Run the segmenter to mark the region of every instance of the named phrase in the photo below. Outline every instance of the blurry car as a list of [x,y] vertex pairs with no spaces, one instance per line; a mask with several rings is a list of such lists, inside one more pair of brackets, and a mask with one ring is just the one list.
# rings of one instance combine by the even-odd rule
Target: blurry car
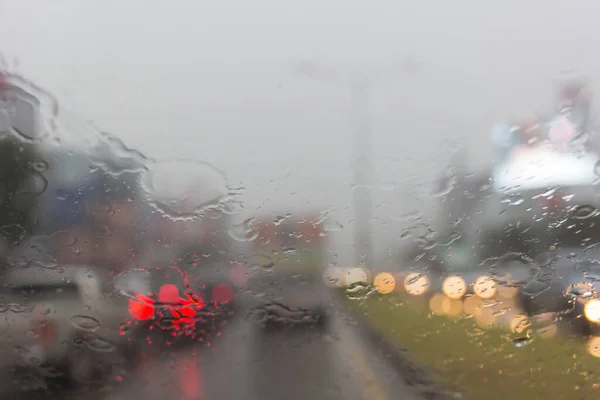
[[329,305],[330,300],[328,290],[322,279],[322,273],[314,272],[278,271],[255,274],[251,288],[260,294],[260,305],[254,308],[254,315],[263,323],[266,328],[275,328],[283,326],[306,325],[315,326],[323,329],[327,326]]
[[130,274],[145,275],[143,279],[147,284],[128,288],[125,293],[129,296],[129,311],[132,318],[130,324],[137,327],[138,338],[143,343],[160,347],[206,341],[216,332],[233,312],[231,306],[234,294],[234,289],[231,285],[226,283],[226,278],[213,274],[209,276],[201,274],[192,275],[174,265],[167,267],[126,272]]
[[257,297],[258,304],[254,306],[254,315],[267,327],[276,327],[282,325],[310,325],[323,328],[327,326],[330,300],[329,291],[323,279],[325,268],[325,251],[324,218],[317,214],[301,213],[297,215],[289,215],[271,220],[264,218],[254,222],[253,238],[251,242],[250,257],[251,279],[248,286]]
[[115,282],[104,269],[83,265],[76,266],[48,268],[37,266],[9,269],[3,277],[5,285],[4,294],[5,307],[11,310],[1,321],[3,335],[0,335],[0,349],[5,368],[14,365],[36,370],[46,377],[65,376],[75,385],[87,385],[102,373],[114,373],[114,368],[122,366],[123,359],[130,356],[131,346],[126,335],[121,334],[121,326],[128,318],[127,299],[115,291]]

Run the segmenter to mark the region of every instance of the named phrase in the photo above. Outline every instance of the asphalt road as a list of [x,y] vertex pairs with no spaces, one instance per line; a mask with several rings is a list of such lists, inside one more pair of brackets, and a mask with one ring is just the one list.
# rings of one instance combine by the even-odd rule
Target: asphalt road
[[17,398],[32,400],[52,398],[61,399],[123,400],[128,399],[162,400],[189,399],[253,399],[260,400],[277,399],[347,399],[358,400],[417,399],[421,398],[411,387],[407,386],[397,370],[388,361],[385,354],[363,338],[356,326],[356,322],[339,312],[335,312],[328,327],[324,332],[311,327],[297,327],[290,329],[263,330],[257,322],[241,317],[232,320],[211,343],[164,351],[154,355],[147,354],[136,361],[137,367],[124,377],[122,381],[93,392],[78,392],[67,390],[51,393],[38,390],[23,392],[17,387],[1,395],[3,399]]

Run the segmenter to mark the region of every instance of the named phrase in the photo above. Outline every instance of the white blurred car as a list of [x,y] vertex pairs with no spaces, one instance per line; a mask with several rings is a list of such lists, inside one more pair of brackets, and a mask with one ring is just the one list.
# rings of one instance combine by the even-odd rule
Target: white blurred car
[[[13,268],[4,275],[4,316],[0,321],[0,359],[6,368],[15,365],[38,370],[43,376],[52,371],[65,375],[76,385],[89,384],[105,367],[112,368],[129,355],[129,338],[134,332],[124,335],[122,329],[130,318],[128,311],[128,298],[115,289],[115,281],[106,271],[88,266],[73,266],[48,268],[34,266],[26,268]],[[117,283],[122,287],[126,283]]]

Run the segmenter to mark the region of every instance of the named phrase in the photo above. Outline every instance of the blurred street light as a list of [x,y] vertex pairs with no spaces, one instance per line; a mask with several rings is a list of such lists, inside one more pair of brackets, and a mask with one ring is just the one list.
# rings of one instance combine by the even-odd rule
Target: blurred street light
[[411,58],[404,58],[389,66],[366,74],[346,75],[335,69],[318,65],[314,63],[305,61],[295,63],[294,70],[299,75],[320,79],[324,81],[348,88],[352,97],[355,131],[353,165],[354,163],[353,192],[353,201],[355,216],[355,241],[356,261],[357,265],[363,264],[368,268],[373,261],[371,238],[372,198],[371,190],[374,180],[371,143],[369,104],[369,92],[373,87],[386,82],[402,73],[409,72],[416,72],[421,64]]

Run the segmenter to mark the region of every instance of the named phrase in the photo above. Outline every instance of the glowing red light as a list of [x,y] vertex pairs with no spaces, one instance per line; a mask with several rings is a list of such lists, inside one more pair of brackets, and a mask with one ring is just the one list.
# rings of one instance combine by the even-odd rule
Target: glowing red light
[[176,303],[180,300],[179,289],[173,284],[165,284],[160,287],[158,297],[158,301],[162,303]]
[[216,285],[213,289],[212,294],[212,302],[219,304],[228,303],[232,300],[233,296],[233,290],[231,286],[225,283],[221,283]]
[[139,294],[135,296],[135,299],[129,298],[129,304],[128,309],[131,316],[137,320],[146,320],[151,319],[154,313],[154,309],[153,305],[154,301],[146,296]]

